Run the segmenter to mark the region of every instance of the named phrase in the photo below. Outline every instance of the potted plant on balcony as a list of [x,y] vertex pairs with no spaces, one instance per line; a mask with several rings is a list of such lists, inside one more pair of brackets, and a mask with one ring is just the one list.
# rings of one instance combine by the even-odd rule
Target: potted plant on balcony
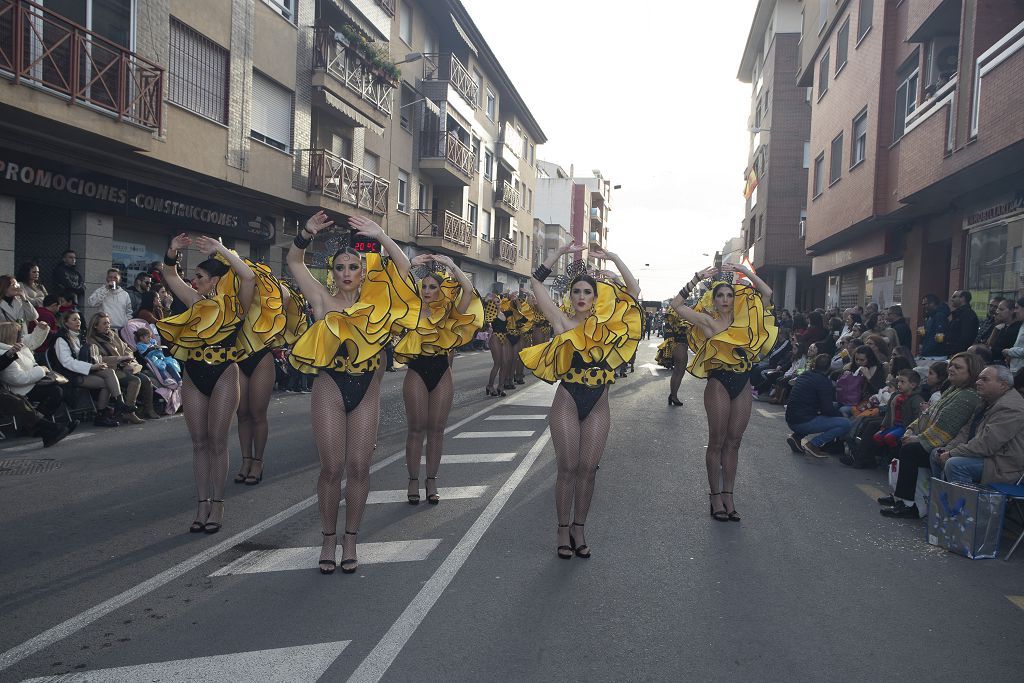
[[382,45],[370,44],[367,47],[367,57],[372,67],[373,72],[383,80],[393,86],[397,86],[401,76],[401,72],[399,68],[392,60],[386,47]]

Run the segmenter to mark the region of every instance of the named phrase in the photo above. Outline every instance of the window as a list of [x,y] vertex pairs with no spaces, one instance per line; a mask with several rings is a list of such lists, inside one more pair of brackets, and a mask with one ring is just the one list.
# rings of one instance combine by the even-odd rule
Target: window
[[168,72],[168,100],[194,113],[222,124],[227,124],[228,67],[229,57],[228,51],[188,26],[171,16],[170,26]]
[[802,166],[805,170],[810,168],[810,142],[806,140],[803,144],[803,161]]
[[471,225],[472,235],[478,235],[478,206],[470,201],[468,204],[468,219]]
[[418,203],[417,207],[419,211],[429,211],[429,195],[428,186],[422,183],[418,183]]
[[528,152],[529,150],[528,146],[529,142],[528,139],[523,132],[522,129],[517,127],[517,131],[521,139],[521,153],[520,155],[521,159],[526,160],[528,156]]
[[804,87],[805,93],[805,101],[809,103],[811,100],[813,87],[806,87],[805,89]]
[[867,135],[867,110],[865,109],[853,119],[853,137],[851,151],[851,168],[859,164],[864,161],[866,157]]
[[401,128],[411,132],[411,124],[412,106],[416,101],[416,93],[410,88],[403,83],[400,93],[400,105],[399,109],[400,123]]
[[489,241],[490,237],[491,219],[491,212],[484,210],[481,214],[480,235],[481,239]]
[[900,139],[904,134],[908,117],[915,111],[917,103],[919,80],[918,57],[916,53],[897,74],[898,87],[896,93],[894,112],[895,119],[894,126],[894,141]]
[[806,235],[806,221],[807,215],[806,210],[800,210],[800,220],[798,225],[799,231],[799,237],[804,238]]
[[476,88],[476,99],[475,104],[479,107],[483,105],[482,99],[484,94],[483,77],[481,73],[478,70],[474,69],[473,73],[473,77]]
[[535,162],[535,144],[531,142],[530,144],[530,148],[529,161],[532,166]]
[[818,24],[817,29],[819,35],[827,23],[828,17],[829,0],[819,0]]
[[824,189],[824,152],[815,159],[814,165],[813,186],[813,192],[812,197],[816,198],[821,195]]
[[400,3],[399,32],[399,36],[408,46],[412,47],[412,9],[409,3],[403,0]]
[[831,144],[830,157],[829,184],[831,185],[838,181],[841,177],[843,149],[843,133],[840,134],[834,138]]
[[375,175],[379,175],[379,156],[364,150],[363,168]]
[[533,209],[533,193],[532,189],[527,189],[528,202],[526,207],[528,211],[532,213]]
[[872,26],[873,4],[873,0],[860,0],[858,11],[858,26],[857,37],[858,43],[865,36]]
[[294,23],[295,17],[295,4],[296,0],[264,0],[264,3],[271,7],[287,20]]
[[293,93],[289,91],[254,69],[253,78],[250,136],[255,139],[285,152],[290,152],[293,111]]
[[489,180],[492,178],[494,155],[492,150],[485,148],[484,163],[484,177]]
[[802,42],[805,32],[805,9],[802,8],[800,15],[800,32],[798,42],[798,44]]
[[828,90],[829,76],[830,53],[827,49],[823,55],[819,64],[818,83],[818,99],[820,100],[827,91]]
[[848,17],[838,31],[837,39],[836,72],[837,76],[847,62],[849,38],[849,19]]
[[486,116],[492,121],[496,121],[496,98],[493,92],[488,88],[486,88]]
[[404,212],[408,211],[408,196],[409,174],[402,170],[398,170],[398,185],[397,210]]

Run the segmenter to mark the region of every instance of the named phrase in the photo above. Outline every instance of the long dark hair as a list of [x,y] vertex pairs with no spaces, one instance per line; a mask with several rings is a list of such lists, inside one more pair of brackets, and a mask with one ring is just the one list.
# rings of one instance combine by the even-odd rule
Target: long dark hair
[[31,269],[38,266],[38,264],[32,261],[28,261],[21,264],[16,272],[16,279],[20,282],[26,283],[30,282],[30,273]]
[[723,287],[728,287],[735,295],[735,289],[732,284],[725,282],[721,282],[713,288],[712,293],[712,300],[716,296],[718,291]]
[[596,297],[597,291],[597,283],[595,279],[589,275],[581,274],[572,280],[569,287],[570,291],[574,285],[581,281],[589,284],[594,292]]
[[210,277],[220,277],[224,275],[230,270],[230,266],[214,258],[208,258],[197,265],[196,268],[205,271]]

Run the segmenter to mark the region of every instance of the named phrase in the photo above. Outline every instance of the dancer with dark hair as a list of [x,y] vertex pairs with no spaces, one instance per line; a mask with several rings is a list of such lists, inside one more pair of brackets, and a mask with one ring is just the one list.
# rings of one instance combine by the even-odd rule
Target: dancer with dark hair
[[410,262],[400,247],[374,221],[355,215],[348,223],[358,235],[380,242],[389,259],[367,252],[364,265],[362,254],[349,248],[338,249],[329,260],[328,289],[309,272],[304,259],[305,250],[316,237],[334,224],[322,210],[308,219],[288,252],[287,261],[291,273],[313,311],[316,321],[296,342],[288,359],[292,366],[306,374],[315,374],[311,400],[311,421],[321,465],[317,488],[323,540],[319,564],[320,573],[331,574],[336,570],[336,532],[341,494],[340,485],[343,470],[347,478],[345,524],[341,570],[353,574],[358,568],[356,541],[369,490],[369,470],[378,430],[380,403],[381,355],[394,329],[416,327],[422,305],[409,275]]
[[504,389],[508,381],[507,367],[510,367],[511,349],[507,325],[507,316],[508,306],[504,297],[491,292],[487,297],[485,308],[485,323],[490,324],[492,328],[492,334],[489,340],[489,345],[493,363],[486,390],[488,396],[502,397],[506,396]]
[[409,367],[403,385],[403,396],[407,421],[406,459],[409,477],[408,502],[413,505],[420,503],[419,480],[421,455],[426,438],[426,472],[425,489],[427,502],[434,504],[440,502],[436,482],[442,454],[443,436],[454,394],[451,356],[455,349],[470,342],[483,323],[483,306],[469,279],[449,257],[441,255],[419,255],[412,260],[413,266],[422,266],[433,261],[447,268],[452,277],[439,272],[430,272],[417,283],[422,304],[416,329],[409,331],[395,349],[396,358]]
[[752,364],[773,348],[778,332],[770,308],[772,291],[754,272],[742,265],[727,264],[721,268],[727,273],[736,272],[748,278],[754,286],[735,284],[723,281],[713,282],[694,309],[684,305],[691,291],[701,280],[719,272],[718,267],[710,267],[696,274],[671,302],[672,308],[691,325],[687,342],[695,354],[687,370],[694,376],[707,379],[704,395],[709,431],[706,463],[711,499],[711,516],[718,521],[739,521],[740,517],[735,508],[732,495],[737,471],[739,447],[750,416],[752,400],[749,377]]
[[[221,528],[224,514],[223,495],[229,465],[228,434],[239,400],[236,336],[254,298],[255,273],[240,257],[212,237],[200,237],[194,241],[183,233],[173,238],[161,268],[163,281],[177,299],[189,307],[185,312],[161,320],[156,323],[162,338],[170,347],[172,355],[183,363],[182,407],[193,447],[193,465],[197,488],[199,507],[189,532],[215,534]],[[198,264],[191,286],[182,280],[177,271],[180,250],[191,245],[202,252],[215,255]]]
[[670,379],[670,393],[668,399],[668,406],[682,406],[683,404],[678,398],[677,393],[685,373],[688,357],[687,335],[690,325],[673,310],[669,309],[665,314],[663,332],[664,340],[658,347],[655,360],[661,366],[672,369],[672,375]]
[[551,324],[556,336],[549,342],[524,349],[520,355],[524,364],[540,379],[550,383],[559,382],[549,414],[549,425],[556,457],[555,505],[558,521],[557,554],[561,559],[590,558],[591,551],[585,539],[584,528],[593,496],[596,473],[611,426],[607,386],[614,382],[614,371],[632,356],[638,345],[642,329],[639,285],[621,259],[612,253],[591,251],[593,256],[614,261],[625,281],[625,286],[610,281],[598,282],[588,275],[580,274],[571,281],[569,295],[572,313],[566,313],[552,301],[543,283],[560,257],[567,253],[580,253],[584,247],[574,244],[558,248],[533,274],[533,290],[540,310]]

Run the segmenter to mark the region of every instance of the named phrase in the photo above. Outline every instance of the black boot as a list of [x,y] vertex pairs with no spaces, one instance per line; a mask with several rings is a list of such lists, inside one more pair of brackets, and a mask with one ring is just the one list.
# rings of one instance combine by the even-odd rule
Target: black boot
[[49,420],[40,420],[34,431],[34,436],[42,438],[44,448],[51,447],[67,436],[70,432],[67,426],[57,424]]

